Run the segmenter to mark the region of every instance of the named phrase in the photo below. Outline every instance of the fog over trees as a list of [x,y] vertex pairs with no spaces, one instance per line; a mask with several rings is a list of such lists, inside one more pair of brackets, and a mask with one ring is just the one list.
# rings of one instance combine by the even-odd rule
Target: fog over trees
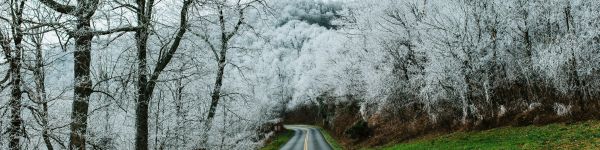
[[[2,50],[0,57],[0,149],[258,149],[273,135],[272,125],[283,122],[298,122],[322,125],[336,135],[365,140],[385,140],[376,137],[391,128],[404,129],[398,133],[408,137],[439,130],[477,129],[504,126],[598,119],[600,113],[600,2],[588,0],[355,0],[67,0],[6,0],[0,2],[0,43]],[[353,135],[355,130],[348,130],[360,122],[367,124],[373,139],[362,139]]]

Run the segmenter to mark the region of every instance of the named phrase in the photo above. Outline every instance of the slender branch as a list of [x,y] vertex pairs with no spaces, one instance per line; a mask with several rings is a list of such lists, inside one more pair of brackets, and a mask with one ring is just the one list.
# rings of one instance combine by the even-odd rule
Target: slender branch
[[210,41],[208,35],[206,35],[206,32],[204,33],[205,35],[202,35],[198,33],[193,32],[189,32],[192,34],[198,37],[199,37],[207,43],[216,60],[219,60],[220,58],[216,51],[215,47]]
[[217,53],[217,51],[214,46],[206,36],[202,36],[202,39],[204,39],[204,41],[208,44],[210,49],[211,49],[212,52],[215,57],[216,60],[219,60],[220,58],[220,57]]
[[155,68],[150,78],[149,83],[147,89],[153,89],[155,85],[157,80],[161,73],[166,67],[179,47],[179,46],[184,35],[187,31],[188,25],[187,19],[188,13],[189,8],[193,1],[194,0],[185,0],[181,11],[180,18],[180,22],[179,29],[173,42],[168,52],[163,57],[159,58],[159,59]]
[[92,93],[99,93],[104,95],[112,99],[112,100],[116,100],[112,95],[104,91],[97,90],[93,90]]
[[120,27],[122,28],[117,28],[104,31],[91,31],[91,34],[96,35],[105,35],[114,33],[119,32],[130,32],[135,31],[141,29],[141,27]]
[[234,30],[228,35],[227,36],[225,39],[228,40],[232,38],[239,30],[241,26],[242,24],[243,26],[244,14],[244,9],[240,9],[239,12],[239,18],[235,26],[234,25]]

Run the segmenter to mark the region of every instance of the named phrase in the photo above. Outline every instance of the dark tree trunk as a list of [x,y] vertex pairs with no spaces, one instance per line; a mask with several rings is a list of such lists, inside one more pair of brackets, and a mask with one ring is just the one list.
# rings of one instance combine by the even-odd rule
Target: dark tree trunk
[[[147,73],[147,47],[149,22],[151,12],[146,12],[146,5],[147,5],[145,0],[137,0],[136,3],[138,7],[137,20],[138,25],[142,28],[138,30],[135,35],[137,48],[138,74],[137,96],[136,115],[136,129],[135,148],[138,150],[148,150],[148,120],[150,95],[152,92],[147,89],[148,84]],[[152,0],[149,4],[148,8],[151,8],[153,3]]]
[[[222,29],[221,40],[221,45],[217,65],[218,68],[214,86],[213,91],[211,95],[211,101],[206,121],[205,122],[205,132],[209,132],[211,130],[212,122],[216,113],[216,110],[218,106],[220,99],[221,94],[221,90],[223,79],[224,72],[226,65],[226,59],[228,42],[228,38],[225,32],[224,18],[222,10],[220,10],[220,21]],[[206,134],[206,136],[202,138],[201,144],[203,144],[203,146],[206,146],[208,141],[208,137]]]
[[[216,58],[217,62],[217,72],[213,91],[211,94],[211,102],[205,123],[205,132],[211,131],[212,122],[216,114],[216,110],[218,106],[220,99],[224,73],[227,62],[226,63],[227,58],[226,56],[229,48],[228,45],[231,38],[236,35],[240,28],[243,24],[244,14],[244,8],[240,9],[238,13],[239,17],[233,28],[233,31],[228,33],[226,30],[225,16],[223,11],[223,7],[221,4],[217,4],[219,24],[221,32],[220,43],[219,49],[215,48],[207,38],[203,39],[208,43]],[[206,132],[203,137],[201,137],[201,143],[204,147],[201,149],[207,149],[207,145],[210,138]]]
[[136,110],[136,135],[135,144],[136,150],[147,150],[148,148],[148,123],[149,111],[148,112],[149,105],[148,107],[149,99],[145,97],[147,96],[141,95],[139,95]]
[[189,8],[192,4],[192,0],[185,0],[180,13],[180,25],[173,42],[170,47],[158,61],[150,77],[148,77],[149,74],[147,70],[147,44],[149,33],[149,29],[152,11],[152,7],[155,1],[151,0],[147,1],[143,0],[137,0],[138,10],[138,24],[141,28],[136,31],[136,42],[138,50],[138,85],[137,94],[138,94],[136,110],[136,135],[135,146],[137,150],[148,150],[148,140],[149,132],[148,128],[149,108],[149,103],[157,81],[160,75],[170,62],[173,56],[177,50],[184,35],[187,31],[187,16]]
[[571,49],[571,57],[569,60],[570,66],[569,79],[569,83],[572,87],[571,91],[572,90],[574,90],[574,97],[579,106],[581,113],[585,113],[587,110],[585,107],[586,105],[583,92],[583,88],[581,86],[581,81],[578,74],[577,69],[578,67],[577,58],[575,55],[574,49]]
[[22,39],[23,41],[23,32],[21,26],[23,22],[22,18],[22,14],[24,5],[24,1],[20,1],[22,2],[12,7],[13,11],[13,24],[11,25],[13,33],[13,40],[15,47],[12,52],[9,52],[9,56],[10,62],[9,69],[11,77],[11,96],[9,104],[11,108],[11,125],[9,131],[10,137],[10,141],[9,145],[10,149],[16,150],[20,149],[21,125],[22,124],[21,117],[21,77],[21,54],[23,50]]
[[218,66],[218,70],[214,88],[211,97],[211,102],[206,122],[205,123],[206,128],[207,126],[207,130],[210,130],[210,127],[212,123],[212,121],[216,113],[216,109],[218,105],[220,99],[222,82],[223,81],[223,77],[225,66],[225,58],[223,54],[221,60],[219,60]]
[[90,96],[93,91],[92,86],[92,82],[90,76],[91,50],[91,42],[94,35],[102,35],[111,34],[117,32],[127,32],[136,30],[138,28],[122,28],[105,31],[91,31],[91,18],[94,14],[101,0],[77,0],[77,6],[74,6],[61,4],[53,0],[39,0],[41,3],[57,12],[64,14],[75,16],[77,18],[75,31],[70,31],[69,33],[72,38],[75,39],[75,45],[76,49],[74,53],[74,99],[72,107],[70,130],[71,130],[70,137],[69,149],[86,149],[86,138],[88,110]]
[[86,31],[90,29],[90,17],[84,16],[79,16],[77,22],[78,20],[77,30],[74,34],[74,38],[76,41],[75,45],[76,49],[74,53],[74,75],[75,79],[74,86],[74,98],[71,117],[72,122],[70,128],[71,128],[69,149],[86,149],[86,143],[87,123],[89,99],[92,92],[92,82],[90,78],[91,47],[92,34]]
[[21,110],[21,74],[20,70],[21,66],[21,52],[22,48],[21,44],[22,37],[15,37],[15,45],[17,45],[17,49],[14,52],[10,62],[11,86],[12,84],[10,104],[11,108],[11,113],[10,142],[10,148],[16,150],[20,149],[19,143],[21,135],[20,130],[21,132],[21,116],[20,118]]
[[76,31],[69,33],[75,39],[74,66],[74,100],[72,104],[72,109],[70,129],[70,137],[69,149],[76,149],[81,150],[86,149],[86,141],[85,137],[87,126],[87,118],[89,97],[92,91],[92,82],[90,78],[91,46],[91,41],[94,35],[89,32],[91,28],[90,23],[90,19],[94,12],[93,8],[98,4],[98,0],[77,0],[77,6],[65,5],[59,3],[53,0],[38,0],[48,7],[59,13],[72,15],[76,17],[77,19]]

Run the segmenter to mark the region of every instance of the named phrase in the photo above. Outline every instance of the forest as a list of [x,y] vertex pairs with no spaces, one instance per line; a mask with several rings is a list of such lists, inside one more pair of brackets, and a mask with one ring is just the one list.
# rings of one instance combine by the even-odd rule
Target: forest
[[600,119],[600,1],[588,0],[2,0],[0,7],[0,149],[220,149],[259,149],[276,134],[274,127],[280,124],[308,124],[321,126],[347,147],[382,145],[392,141],[401,141],[428,134],[490,129],[507,126],[539,125]]

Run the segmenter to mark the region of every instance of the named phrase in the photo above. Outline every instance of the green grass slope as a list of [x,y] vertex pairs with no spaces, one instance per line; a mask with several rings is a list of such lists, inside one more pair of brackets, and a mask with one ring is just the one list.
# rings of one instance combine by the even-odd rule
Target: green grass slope
[[380,147],[375,149],[391,150],[436,149],[444,150],[451,149],[595,149],[600,148],[600,121],[588,121],[571,124],[553,124],[542,126],[510,127],[497,128],[483,131],[463,132],[458,132],[446,135],[436,137],[416,139],[411,141]]
[[278,150],[284,145],[293,137],[294,133],[294,131],[289,130],[285,130],[285,131],[278,134],[274,137],[272,141],[271,141],[260,150]]

